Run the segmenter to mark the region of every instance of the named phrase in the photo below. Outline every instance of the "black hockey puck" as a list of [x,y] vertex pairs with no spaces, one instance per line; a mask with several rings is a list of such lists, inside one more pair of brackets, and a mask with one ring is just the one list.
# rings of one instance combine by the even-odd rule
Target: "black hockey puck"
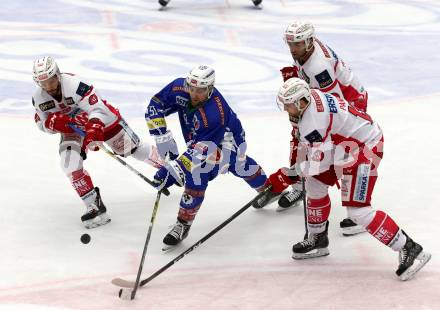
[[91,238],[89,234],[83,234],[80,239],[83,244],[88,244],[90,242]]

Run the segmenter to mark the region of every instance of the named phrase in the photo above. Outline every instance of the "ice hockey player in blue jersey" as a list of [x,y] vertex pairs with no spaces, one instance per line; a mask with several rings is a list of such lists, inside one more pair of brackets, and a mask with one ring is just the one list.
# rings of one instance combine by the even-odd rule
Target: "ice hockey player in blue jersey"
[[[164,250],[180,243],[188,234],[191,225],[203,201],[208,182],[212,180],[219,174],[229,172],[243,179],[255,190],[260,191],[264,188],[266,176],[262,168],[250,157],[246,155],[246,147],[245,134],[240,121],[218,90],[214,87],[215,71],[208,66],[203,65],[193,68],[187,77],[175,79],[152,98],[147,108],[145,116],[150,133],[155,139],[160,156],[169,160],[164,167],[158,170],[154,177],[158,190],[177,184],[185,187],[181,200],[176,223],[164,239]],[[182,132],[186,143],[187,149],[179,156],[178,148],[170,130],[168,130],[165,117],[177,112],[179,118]],[[260,208],[273,201],[275,197],[268,196],[256,203],[253,207]]]

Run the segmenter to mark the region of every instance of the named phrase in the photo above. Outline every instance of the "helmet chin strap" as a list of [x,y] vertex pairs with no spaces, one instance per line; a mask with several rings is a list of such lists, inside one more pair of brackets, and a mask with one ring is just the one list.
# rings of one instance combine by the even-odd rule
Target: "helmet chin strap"
[[306,52],[308,52],[312,50],[313,46],[313,38],[308,38],[307,40],[306,38],[305,44],[305,48]]
[[297,108],[299,113],[298,118],[298,120],[301,119],[303,114],[310,104],[310,101],[308,101],[306,105],[302,108],[300,107],[301,103],[301,99],[299,99],[297,103],[295,103],[296,108]]

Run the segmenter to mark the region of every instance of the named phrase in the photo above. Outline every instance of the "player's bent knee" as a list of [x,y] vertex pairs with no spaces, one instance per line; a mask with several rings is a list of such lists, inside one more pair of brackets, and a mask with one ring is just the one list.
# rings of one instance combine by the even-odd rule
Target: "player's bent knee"
[[323,183],[315,178],[311,177],[309,177],[308,179],[307,177],[305,184],[307,196],[308,197],[312,199],[319,199],[323,198],[328,195],[328,188],[329,186]]

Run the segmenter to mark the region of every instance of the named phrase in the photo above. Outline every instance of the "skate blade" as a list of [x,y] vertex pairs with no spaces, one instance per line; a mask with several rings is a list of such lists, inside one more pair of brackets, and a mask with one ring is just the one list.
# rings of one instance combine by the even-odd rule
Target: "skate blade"
[[88,229],[91,229],[108,224],[111,220],[107,214],[101,214],[93,219],[83,222],[85,227]]
[[293,252],[292,258],[296,260],[308,259],[313,258],[330,255],[329,254],[329,252],[328,248],[322,248],[306,253],[297,253]]
[[415,263],[404,272],[399,277],[400,280],[405,281],[412,279],[420,269],[424,267],[427,262],[431,259],[431,253],[421,252],[417,257],[415,261],[416,262],[417,260],[418,264]]
[[366,230],[363,226],[359,225],[358,225],[350,227],[342,228],[342,232],[343,236],[353,236],[361,233],[366,232]]
[[181,247],[181,243],[180,243],[176,245],[169,245],[163,244],[162,251],[163,253],[170,252],[171,252]]

